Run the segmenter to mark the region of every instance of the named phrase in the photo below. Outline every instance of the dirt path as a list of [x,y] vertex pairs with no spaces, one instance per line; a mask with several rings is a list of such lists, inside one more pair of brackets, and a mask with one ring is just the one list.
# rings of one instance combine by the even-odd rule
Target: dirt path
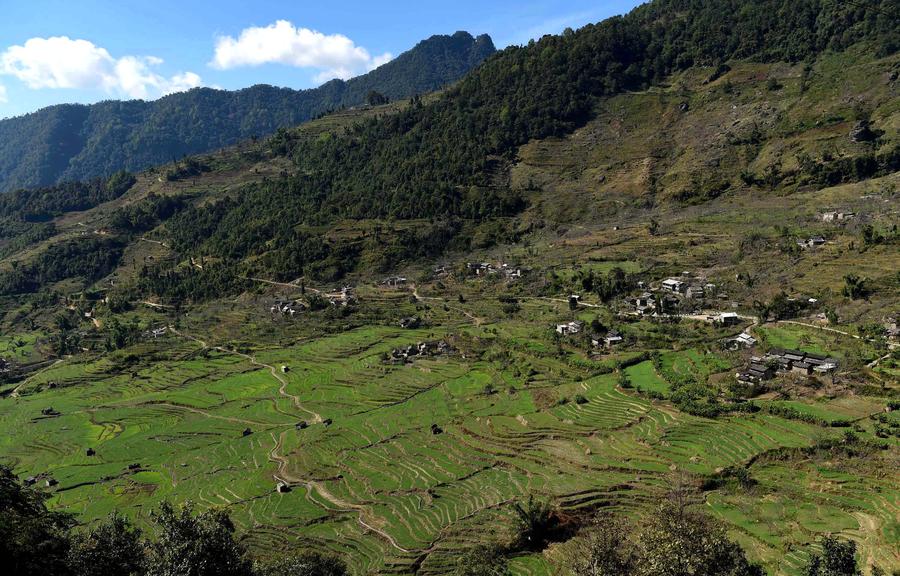
[[15,398],[19,397],[19,389],[24,386],[33,378],[51,369],[56,366],[65,361],[65,359],[58,359],[50,365],[43,368],[33,374],[30,375],[17,386],[14,388],[10,394],[10,398]]
[[280,384],[279,390],[279,394],[291,400],[295,408],[312,416],[315,423],[321,423],[323,420],[319,414],[307,408],[302,405],[298,396],[291,394],[287,391],[288,381],[274,366],[260,362],[256,358],[251,355],[221,347],[215,347],[211,346],[205,341],[193,336],[180,332],[172,326],[168,326],[169,330],[173,333],[179,336],[193,341],[199,344],[205,349],[210,349],[222,352],[228,354],[236,355],[248,360],[251,364],[268,369],[271,374]]
[[276,286],[294,289],[303,289],[318,294],[323,293],[319,290],[308,286],[302,286],[296,283],[300,280],[288,283],[279,282],[261,278],[251,277],[243,277],[244,279],[252,281]]
[[[283,431],[277,437],[272,433],[274,445],[268,456],[271,461],[277,463],[277,470],[273,475],[274,479],[287,485],[305,485],[308,490],[317,492],[320,496],[344,512],[355,512],[359,514],[358,521],[361,526],[385,539],[392,547],[404,553],[413,552],[400,546],[390,534],[372,524],[377,523],[364,506],[347,502],[333,495],[319,481],[301,479],[288,474],[289,460],[280,453],[284,442],[284,436],[288,431]],[[211,349],[245,358],[253,364],[262,367],[268,368],[271,374],[280,384],[279,393],[283,396],[291,399],[296,408],[311,415],[316,423],[321,423],[323,419],[319,414],[302,406],[298,397],[287,392],[288,382],[278,370],[273,366],[260,362],[250,355],[220,347],[212,347],[205,341],[193,336],[182,333],[170,326],[169,329],[175,334],[198,343],[205,349]]]
[[[540,297],[522,297],[521,300],[539,300],[551,302],[567,304],[568,306],[569,300],[562,298]],[[601,305],[592,304],[585,302],[579,301],[577,305],[587,308],[602,308]]]
[[174,306],[155,303],[147,301],[138,301],[137,304],[145,305],[152,308],[161,309],[173,309]]
[[145,237],[141,237],[140,240],[145,242],[152,243],[168,248],[168,244],[164,243],[165,242],[149,239]]

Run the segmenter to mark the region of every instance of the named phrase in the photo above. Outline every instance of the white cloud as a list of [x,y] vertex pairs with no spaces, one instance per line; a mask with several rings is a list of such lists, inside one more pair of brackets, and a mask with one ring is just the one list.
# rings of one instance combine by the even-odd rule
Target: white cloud
[[210,63],[212,67],[223,70],[246,66],[257,66],[269,63],[277,63],[290,66],[319,69],[316,80],[321,82],[333,78],[347,78],[373,69],[391,60],[393,56],[389,53],[373,57],[365,48],[358,46],[348,37],[338,34],[328,35],[305,28],[297,28],[290,21],[280,20],[266,27],[252,27],[244,29],[237,39],[230,36],[219,37],[216,42],[214,58]]
[[179,74],[167,79],[150,69],[163,63],[162,59],[152,56],[140,57],[136,56],[112,57],[107,50],[86,40],[63,37],[31,38],[22,45],[11,46],[0,54],[0,73],[14,76],[33,89],[52,88],[101,89],[111,94],[143,99],[157,97],[202,85],[199,75],[190,72]]
[[7,91],[6,87],[4,85],[0,84],[0,104],[3,104],[8,102]]

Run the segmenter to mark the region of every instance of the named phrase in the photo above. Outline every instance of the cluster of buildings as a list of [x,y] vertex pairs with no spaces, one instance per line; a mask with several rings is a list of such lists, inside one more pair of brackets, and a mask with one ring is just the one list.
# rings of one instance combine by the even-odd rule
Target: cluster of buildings
[[336,289],[333,291],[324,295],[332,306],[347,306],[356,302],[356,297],[352,286],[343,286],[340,290]]
[[421,342],[417,344],[393,349],[390,354],[390,360],[397,362],[404,362],[409,361],[417,357],[430,357],[448,354],[452,351],[452,347],[444,340],[435,341]]
[[501,275],[508,279],[516,279],[523,277],[523,269],[506,263],[502,263],[496,266],[490,263],[479,263],[469,262],[466,266],[468,272],[477,276]]
[[638,288],[644,291],[639,295],[626,298],[624,303],[637,314],[643,316],[662,316],[677,311],[683,300],[699,301],[713,298],[728,299],[728,295],[719,293],[717,285],[707,282],[703,277],[695,277],[685,271],[680,277],[667,278],[660,283],[658,288],[654,288],[643,282],[638,282]]
[[12,370],[12,366],[11,362],[4,358],[0,357],[0,374],[7,373]]
[[[271,314],[276,315],[292,317],[308,309],[308,305],[304,302],[299,300],[276,300],[270,308]],[[335,288],[332,292],[321,294],[332,306],[347,306],[357,301],[353,288],[350,286],[345,286],[339,289]]]
[[280,300],[276,300],[274,304],[270,307],[270,311],[273,315],[290,316],[292,317],[296,314],[301,312],[306,309],[306,305],[302,302],[295,300],[290,300],[286,301]]
[[[591,342],[594,347],[602,347],[600,346],[612,347],[624,341],[623,335],[614,329],[604,335],[596,334],[591,334]],[[579,334],[585,330],[585,323],[578,320],[569,322],[557,324],[555,328],[556,333],[565,336],[570,336]]]
[[737,374],[737,379],[742,382],[756,384],[772,379],[778,374],[795,374],[803,376],[809,376],[814,374],[825,375],[835,372],[838,367],[838,360],[829,357],[797,350],[773,350],[762,357],[752,357],[748,369]]
[[701,278],[692,278],[688,272],[684,272],[680,278],[668,278],[661,283],[661,290],[668,293],[681,296],[692,299],[702,299],[713,296],[717,289],[717,285],[706,282]]

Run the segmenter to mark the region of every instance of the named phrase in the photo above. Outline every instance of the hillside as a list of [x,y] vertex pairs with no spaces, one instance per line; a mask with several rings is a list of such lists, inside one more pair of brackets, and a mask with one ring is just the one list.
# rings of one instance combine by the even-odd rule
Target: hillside
[[462,31],[450,36],[435,36],[423,41],[391,62],[367,74],[347,81],[333,80],[318,88],[300,91],[261,85],[233,92],[203,88],[165,97],[155,101],[109,101],[91,105],[67,105],[53,106],[25,116],[0,121],[0,192],[21,188],[48,185],[67,180],[83,180],[112,174],[120,170],[137,171],[189,155],[222,148],[244,139],[269,135],[281,127],[294,126],[333,109],[362,105],[372,89],[394,100],[436,90],[456,81],[494,52],[493,44],[488,36],[474,37]]
[[[261,140],[171,162],[141,173],[19,192],[0,198],[0,357],[8,360],[0,381],[0,459],[24,478],[35,477],[49,504],[94,527],[113,509],[150,528],[161,503],[193,501],[199,510],[227,510],[250,556],[263,561],[297,549],[336,554],[357,574],[459,574],[460,560],[482,544],[481,568],[523,576],[569,574],[590,549],[595,517],[634,540],[669,498],[691,501],[768,574],[801,576],[832,534],[852,544],[863,574],[898,571],[900,427],[900,231],[900,59],[895,12],[876,2],[656,0],[627,15],[499,53],[446,91],[327,115]],[[532,498],[545,503],[564,528],[538,545],[522,545],[519,512]]]

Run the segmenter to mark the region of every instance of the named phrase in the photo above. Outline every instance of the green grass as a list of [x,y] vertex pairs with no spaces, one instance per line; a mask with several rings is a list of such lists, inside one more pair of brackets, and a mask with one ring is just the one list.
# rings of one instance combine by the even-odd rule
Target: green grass
[[626,368],[625,373],[634,387],[640,391],[645,391],[654,392],[666,396],[671,392],[671,388],[668,382],[658,375],[652,361],[645,361],[638,364]]

